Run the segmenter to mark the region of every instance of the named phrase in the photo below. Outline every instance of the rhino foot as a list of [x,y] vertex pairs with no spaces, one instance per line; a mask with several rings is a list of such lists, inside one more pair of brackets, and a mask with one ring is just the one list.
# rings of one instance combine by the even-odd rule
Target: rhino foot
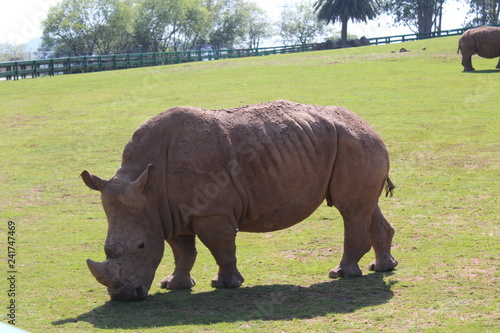
[[237,288],[241,286],[244,281],[244,279],[240,273],[236,271],[236,273],[228,277],[224,277],[219,274],[211,281],[211,286],[215,288]]
[[160,287],[166,289],[187,289],[191,288],[195,285],[195,281],[192,277],[191,275],[184,276],[172,275],[162,280],[161,283]]
[[333,269],[329,272],[329,277],[333,279],[335,279],[341,277],[349,277],[347,278],[354,277],[358,277],[362,275],[362,273],[357,264],[356,265],[348,266],[341,266],[339,265]]
[[391,271],[392,270],[396,267],[398,263],[396,259],[394,257],[390,256],[391,257],[383,261],[376,261],[372,262],[369,266],[369,270],[379,272]]

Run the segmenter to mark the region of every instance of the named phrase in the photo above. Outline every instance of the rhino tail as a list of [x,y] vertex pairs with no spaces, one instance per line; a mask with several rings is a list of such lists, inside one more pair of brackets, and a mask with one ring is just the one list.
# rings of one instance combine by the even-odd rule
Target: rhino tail
[[396,187],[392,182],[389,177],[388,178],[387,176],[385,189],[386,193],[386,197],[390,196],[391,198],[393,195],[394,190]]

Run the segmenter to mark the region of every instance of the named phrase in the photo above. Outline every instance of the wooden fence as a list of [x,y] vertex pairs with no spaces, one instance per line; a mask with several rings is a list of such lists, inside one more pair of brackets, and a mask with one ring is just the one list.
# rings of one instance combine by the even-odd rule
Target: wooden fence
[[102,55],[73,57],[24,61],[13,61],[0,63],[0,79],[15,80],[29,77],[34,78],[47,75],[72,74],[142,67],[184,63],[198,61],[204,61],[255,56],[265,56],[269,55],[312,51],[314,44],[305,44],[303,45],[246,49],[224,50],[208,50],[169,52],[140,53],[128,54]]
[[[301,45],[247,49],[221,50],[207,50],[172,52],[138,53],[128,54],[98,55],[62,58],[4,62],[0,63],[0,80],[15,80],[29,77],[34,78],[47,75],[72,74],[142,67],[184,63],[188,62],[213,60],[257,56],[313,51],[315,44],[305,44]],[[412,34],[372,38],[367,39],[374,45],[411,41],[422,39],[463,34],[466,28],[423,34]]]
[[413,41],[417,40],[447,36],[460,35],[470,28],[458,28],[460,29],[455,29],[436,32],[425,33],[411,34],[391,36],[383,37],[369,38],[370,43],[373,45],[395,43]]

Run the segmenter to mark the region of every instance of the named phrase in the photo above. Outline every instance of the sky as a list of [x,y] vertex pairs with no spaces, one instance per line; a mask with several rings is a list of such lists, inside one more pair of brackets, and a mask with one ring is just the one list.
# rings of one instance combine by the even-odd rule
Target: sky
[[[1,0],[2,16],[0,19],[0,43],[21,44],[25,43],[42,36],[41,26],[41,22],[46,18],[49,8],[62,0]],[[366,23],[349,24],[349,33],[359,36],[374,37],[378,37],[413,33],[405,26],[392,27],[392,20],[387,16],[381,16],[374,20]],[[448,0],[444,8],[442,29],[444,30],[457,28],[461,27],[465,20],[466,11],[461,4],[454,0]],[[299,0],[253,0],[262,8],[267,11],[270,17],[277,20],[284,6],[292,4]],[[335,25],[333,29],[340,31],[340,25]]]

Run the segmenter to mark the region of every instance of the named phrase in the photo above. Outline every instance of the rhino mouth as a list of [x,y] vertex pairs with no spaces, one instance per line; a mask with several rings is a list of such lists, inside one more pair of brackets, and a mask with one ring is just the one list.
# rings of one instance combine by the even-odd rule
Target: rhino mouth
[[144,300],[148,295],[149,287],[143,284],[136,284],[131,287],[126,289],[118,289],[108,288],[108,292],[112,300],[117,301],[135,301]]
[[96,263],[89,259],[88,258],[87,264],[92,274],[96,278],[98,282],[106,286],[109,294],[112,300],[123,301],[143,300],[147,297],[153,278],[147,283],[142,283],[140,278],[134,276],[129,278],[124,281],[120,280],[120,268],[116,261],[112,259],[108,259],[103,263]]

